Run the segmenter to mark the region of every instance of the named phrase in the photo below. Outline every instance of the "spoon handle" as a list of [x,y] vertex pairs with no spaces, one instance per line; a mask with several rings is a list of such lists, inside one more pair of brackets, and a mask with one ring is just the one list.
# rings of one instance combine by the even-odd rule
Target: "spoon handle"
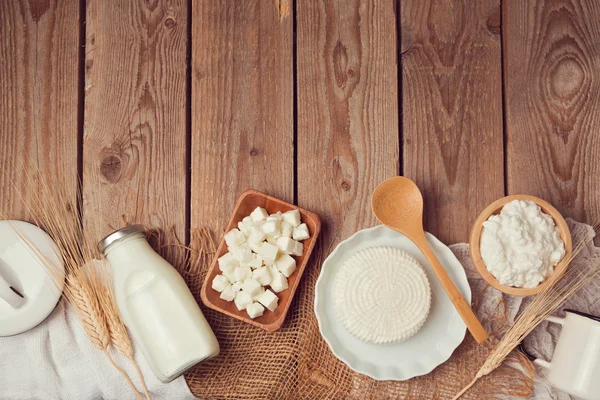
[[436,256],[427,243],[424,235],[423,238],[415,242],[433,269],[438,278],[454,306],[465,323],[469,331],[478,343],[482,343],[488,338],[488,334],[468,304],[458,290],[444,268],[440,263]]

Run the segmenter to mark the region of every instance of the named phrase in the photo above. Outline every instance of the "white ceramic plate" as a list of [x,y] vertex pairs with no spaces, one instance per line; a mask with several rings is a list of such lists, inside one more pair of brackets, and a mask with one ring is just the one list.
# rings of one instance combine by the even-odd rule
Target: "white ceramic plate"
[[[46,232],[34,225],[21,221],[0,221],[0,274],[24,295],[25,300],[23,305],[17,309],[13,308],[4,300],[0,298],[0,336],[9,336],[18,334],[33,328],[43,321],[53,310],[61,297],[63,287],[64,271],[58,247]],[[41,253],[56,266],[56,273],[59,277],[61,283],[57,286],[49,275],[32,248],[20,238],[25,237],[36,246]]]
[[[448,359],[465,337],[466,326],[452,304],[435,274],[419,250],[408,238],[387,227],[381,225],[371,228],[362,230],[340,243],[324,262],[320,276],[316,284],[315,311],[321,333],[335,356],[354,370],[378,380],[405,380],[428,373]],[[395,344],[380,345],[363,342],[348,333],[336,319],[331,298],[333,278],[346,259],[356,252],[374,246],[390,246],[406,251],[417,259],[423,266],[431,284],[432,300],[430,313],[422,329],[406,341]],[[426,233],[427,240],[432,249],[467,302],[471,303],[471,292],[464,269],[451,250],[431,234]]]

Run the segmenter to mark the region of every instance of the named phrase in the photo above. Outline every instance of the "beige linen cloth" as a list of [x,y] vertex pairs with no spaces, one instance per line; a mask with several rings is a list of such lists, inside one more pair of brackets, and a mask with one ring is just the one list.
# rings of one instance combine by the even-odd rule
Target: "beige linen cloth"
[[[560,327],[555,324],[550,324],[543,322],[525,339],[525,346],[529,353],[545,360],[551,360],[554,347],[560,333]],[[600,276],[597,276],[594,280],[565,302],[553,315],[564,316],[563,309],[572,309],[585,312],[593,315],[600,316]],[[509,325],[513,325],[515,317],[529,302],[528,298],[508,296],[492,288],[488,288],[482,300],[484,310],[487,306],[489,310],[495,307],[502,296],[507,304]],[[486,282],[482,279],[471,262],[469,255],[469,244],[461,243],[449,246],[465,268],[471,286],[474,292],[478,292],[486,286]],[[571,400],[576,398],[552,388],[544,379],[545,370],[536,366],[533,398],[537,400]],[[594,229],[589,225],[577,222],[571,219],[567,219],[574,244],[594,237]],[[579,255],[589,259],[600,257],[600,248],[596,247],[591,243]]]
[[[73,309],[63,300],[46,320],[32,330],[10,337],[0,337],[0,399],[5,400],[116,400],[137,399],[123,378],[109,362],[105,355],[91,345]],[[184,378],[180,377],[169,384],[162,384],[153,374],[141,353],[136,351],[135,357],[142,371],[153,400],[166,399],[186,400],[195,398],[191,393]],[[112,357],[129,375],[136,387],[142,389],[135,371],[128,362],[115,353]]]

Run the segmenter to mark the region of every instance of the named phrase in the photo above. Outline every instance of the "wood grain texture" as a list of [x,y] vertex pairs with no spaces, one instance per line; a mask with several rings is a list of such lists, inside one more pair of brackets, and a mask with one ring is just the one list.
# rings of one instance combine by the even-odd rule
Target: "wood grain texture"
[[322,237],[327,246],[349,236],[359,229],[376,224],[370,205],[371,194],[379,182],[398,174],[399,159],[395,9],[393,1],[364,2],[358,1],[349,2],[297,0],[297,90],[298,112],[297,152],[298,204],[318,214],[324,222]]
[[[67,197],[71,194],[74,201],[77,182],[77,120],[79,29],[79,1],[0,1],[0,188],[0,211],[13,218],[28,219],[20,195],[27,197],[36,189],[24,183],[24,179],[39,172],[43,179],[61,187]],[[17,186],[18,190],[13,190],[13,181]]]
[[293,137],[293,58],[292,35],[293,18],[289,1],[239,1],[224,3],[210,0],[192,2],[192,152],[191,227],[208,227],[218,235],[224,231],[237,199],[244,190],[252,188],[292,203],[294,186]]
[[174,225],[180,238],[184,237],[186,222],[186,51],[187,5],[184,0],[127,1],[88,1],[86,27],[84,161],[84,220],[88,233],[98,238],[123,225],[122,215],[129,222],[136,222],[165,228]]
[[414,180],[422,191],[425,199],[425,228],[447,244],[467,241],[471,225],[478,215],[489,203],[503,196],[504,191],[500,19],[499,1],[487,0],[474,2],[463,0],[426,1],[416,0],[401,0],[403,140],[403,157],[404,175]]
[[530,2],[508,1],[503,2],[505,85],[506,89],[507,153],[507,174],[508,192],[512,194],[521,193],[536,195],[552,203],[565,216],[589,223],[599,222],[600,212],[600,72],[600,2],[590,1],[560,1]]

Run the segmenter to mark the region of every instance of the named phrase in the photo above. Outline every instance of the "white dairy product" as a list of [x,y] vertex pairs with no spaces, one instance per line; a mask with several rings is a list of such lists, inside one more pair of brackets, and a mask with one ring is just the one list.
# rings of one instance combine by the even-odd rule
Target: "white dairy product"
[[355,253],[342,265],[335,275],[332,290],[335,315],[342,326],[350,333],[362,341],[378,344],[395,343],[405,340],[414,335],[424,324],[429,312],[431,301],[431,291],[427,277],[417,260],[404,251],[390,247],[371,247]]
[[199,362],[212,358],[219,354],[219,345],[215,336],[192,294],[180,274],[150,247],[144,236],[143,227],[137,226],[130,226],[114,233],[103,240],[98,246],[111,264],[115,299],[123,320],[157,378],[163,382],[169,382]]
[[565,256],[565,245],[561,239],[559,230],[550,216],[544,213],[538,205],[531,201],[515,200],[506,204],[498,215],[492,215],[484,222],[480,243],[480,251],[482,259],[488,270],[501,284],[514,287],[535,288],[553,272],[554,266]]

